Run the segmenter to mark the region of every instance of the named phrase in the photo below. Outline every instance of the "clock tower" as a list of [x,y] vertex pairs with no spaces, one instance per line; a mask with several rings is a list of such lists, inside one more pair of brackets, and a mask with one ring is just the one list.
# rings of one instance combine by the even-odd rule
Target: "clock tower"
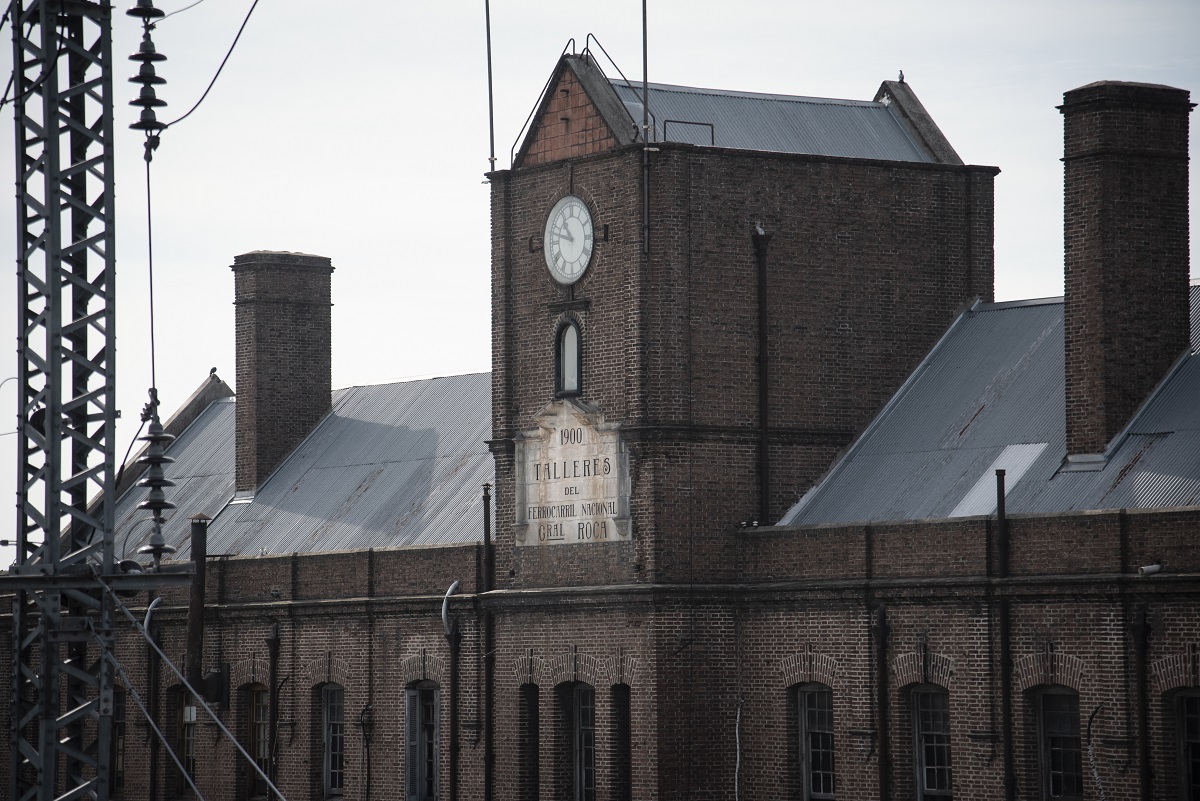
[[[642,87],[608,79],[587,52],[560,59],[510,170],[492,172],[493,450],[496,461],[496,657],[544,694],[577,685],[624,687],[624,702],[595,706],[608,724],[631,712],[655,745],[630,758],[656,761],[653,786],[634,787],[634,798],[723,796],[728,753],[691,734],[709,715],[723,715],[736,695],[720,667],[733,636],[728,605],[706,606],[738,586],[740,529],[773,522],[813,484],[893,393],[965,305],[992,294],[992,180],[998,169],[963,165],[906,83],[885,82],[873,101],[845,101],[651,85],[649,143],[641,139]],[[514,752],[511,798],[532,780],[557,793],[545,768],[532,775]],[[703,692],[672,679],[682,663]],[[513,707],[513,720],[532,713]]]

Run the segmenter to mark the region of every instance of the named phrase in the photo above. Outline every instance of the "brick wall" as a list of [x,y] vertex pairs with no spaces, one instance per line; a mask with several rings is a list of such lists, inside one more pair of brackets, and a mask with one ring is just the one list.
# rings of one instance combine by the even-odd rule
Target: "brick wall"
[[331,264],[328,258],[295,253],[258,251],[237,256],[232,267],[235,277],[237,399],[237,462],[236,489],[253,491],[303,439],[331,407]]
[[[768,342],[770,358],[770,515],[775,519],[817,478],[898,386],[965,304],[975,297],[992,298],[992,168],[912,164],[729,151],[662,143],[651,159],[649,255],[642,253],[641,152],[637,148],[493,174],[493,436],[504,451],[554,397],[554,333],[568,315],[581,324],[584,398],[618,424],[630,452],[633,542],[582,550],[553,547],[512,550],[512,473],[506,457],[496,464],[500,580],[515,586],[679,580],[732,575],[731,534],[741,522],[758,517],[758,333],[753,226],[760,222],[772,235],[768,258]],[[590,206],[598,234],[594,261],[577,285],[562,288],[547,273],[540,245],[546,214],[555,200],[572,192]]]
[[519,162],[523,166],[530,166],[603,152],[611,149],[618,144],[607,123],[588,97],[572,69],[563,68],[556,83],[550,87],[539,117],[535,122],[533,138],[524,144]]
[[1065,301],[1067,445],[1070,454],[1101,453],[1189,344],[1188,117],[1191,109],[1188,91],[1161,86],[1104,81],[1066,92],[1061,110],[1064,116]]

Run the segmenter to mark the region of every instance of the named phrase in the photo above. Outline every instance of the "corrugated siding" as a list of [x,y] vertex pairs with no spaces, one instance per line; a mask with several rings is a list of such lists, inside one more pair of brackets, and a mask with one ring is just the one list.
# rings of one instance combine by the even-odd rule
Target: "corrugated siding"
[[[918,368],[913,377],[827,476],[783,517],[784,525],[948,518],[975,485],[987,479],[995,461],[1009,446],[1048,443],[1024,473],[1007,484],[1006,509],[1013,514],[1125,508],[1152,508],[1200,505],[1200,357],[1188,357],[1131,424],[1129,433],[1098,472],[1064,472],[1065,437],[1062,301],[1019,304],[988,304],[966,314]],[[1200,296],[1192,287],[1194,317]]]
[[[233,402],[213,404],[169,451],[182,475],[215,461],[222,470],[207,480],[192,479],[168,493],[179,508],[167,526],[167,538],[186,558],[187,518],[198,509],[215,518],[210,526],[209,552],[245,555],[342,550],[476,541],[482,538],[482,484],[494,481],[494,464],[485,442],[490,438],[491,376],[486,373],[338,390],[330,413],[257,491],[251,503],[233,502],[234,436]],[[132,508],[144,495],[144,490],[133,490],[120,502]],[[219,460],[209,451],[215,448],[224,454]]]
[[[930,163],[933,159],[910,135],[893,110],[882,103],[722,91],[656,84],[649,84],[649,100],[656,141],[666,140],[736,149]],[[630,87],[619,81],[611,84],[632,118],[639,126],[643,117],[641,86]]]

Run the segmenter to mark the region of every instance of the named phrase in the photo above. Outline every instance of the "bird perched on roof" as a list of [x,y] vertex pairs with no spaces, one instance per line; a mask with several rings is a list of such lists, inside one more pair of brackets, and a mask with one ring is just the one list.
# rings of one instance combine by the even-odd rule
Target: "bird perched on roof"
[[901,69],[899,72],[899,83],[904,83],[905,81],[903,70]]

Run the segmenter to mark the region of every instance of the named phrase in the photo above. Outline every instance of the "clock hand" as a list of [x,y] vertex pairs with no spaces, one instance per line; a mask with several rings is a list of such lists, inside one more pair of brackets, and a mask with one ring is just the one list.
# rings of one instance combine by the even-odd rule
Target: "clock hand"
[[574,238],[570,231],[569,226],[564,224],[560,230],[566,237],[570,242],[574,243]]

